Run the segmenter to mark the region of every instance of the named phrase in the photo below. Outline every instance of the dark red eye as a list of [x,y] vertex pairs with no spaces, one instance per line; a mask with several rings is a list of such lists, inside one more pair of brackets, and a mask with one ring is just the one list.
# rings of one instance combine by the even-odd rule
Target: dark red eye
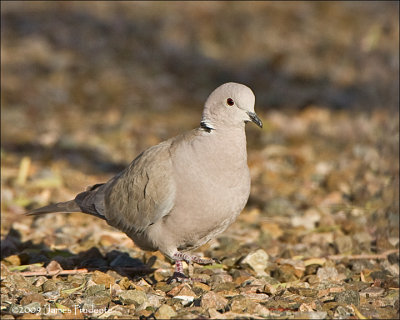
[[230,106],[233,106],[234,104],[234,102],[232,98],[228,98],[227,100],[227,104]]

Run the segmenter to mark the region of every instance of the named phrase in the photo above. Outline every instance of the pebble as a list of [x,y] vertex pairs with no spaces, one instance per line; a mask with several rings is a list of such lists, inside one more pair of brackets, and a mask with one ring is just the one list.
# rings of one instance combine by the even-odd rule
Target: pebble
[[169,319],[177,315],[177,314],[174,308],[166,304],[164,304],[159,308],[155,314],[156,319]]
[[339,305],[336,309],[334,313],[334,318],[337,319],[348,319],[352,316],[353,312],[348,309],[347,307],[341,306]]
[[42,289],[44,292],[55,291],[57,290],[57,286],[55,282],[53,282],[55,281],[50,279],[43,283],[42,288]]
[[206,284],[201,282],[194,282],[193,287],[192,285],[193,291],[196,295],[200,295],[209,291],[210,291],[211,287]]
[[364,289],[360,292],[360,296],[368,298],[375,298],[381,296],[385,293],[385,289],[380,287],[376,287],[375,286]]
[[252,312],[255,308],[257,304],[252,300],[242,295],[238,295],[234,297],[233,297],[230,303],[230,311],[240,313],[245,312]]
[[241,264],[243,265],[247,265],[249,266],[256,272],[257,276],[268,275],[265,271],[268,265],[269,256],[268,255],[263,249],[258,249],[258,250],[249,254],[242,260]]
[[237,295],[238,291],[235,284],[231,282],[226,282],[228,283],[221,283],[214,286],[213,289],[215,292],[225,296],[233,296]]
[[147,297],[145,292],[137,290],[125,290],[127,291],[122,291],[119,295],[119,297],[120,301],[124,304],[133,304],[137,307],[138,307],[142,304],[148,301]]
[[228,303],[228,300],[220,295],[212,291],[211,291],[204,294],[201,299],[201,306],[206,309],[224,310]]
[[351,237],[347,235],[342,235],[344,236],[340,236],[335,239],[334,243],[339,254],[340,253],[344,254],[346,253],[350,253],[352,249],[353,245],[352,240],[353,242],[352,237]]
[[343,303],[347,305],[354,304],[355,306],[359,306],[360,302],[360,294],[357,292],[359,291],[351,290],[348,290],[338,293],[335,294],[335,301],[339,303]]
[[21,299],[20,304],[24,306],[32,303],[37,302],[42,305],[46,302],[44,298],[41,294],[37,293],[33,293],[26,296]]
[[87,288],[86,292],[86,296],[91,296],[101,293],[99,292],[104,292],[106,289],[104,284],[96,284],[98,285],[93,285]]
[[164,299],[164,297],[160,295],[156,294],[148,293],[150,294],[147,294],[148,301],[150,305],[156,308],[158,308],[160,307],[162,302]]
[[228,274],[224,273],[219,273],[221,274],[215,274],[211,276],[210,281],[214,285],[222,283],[232,282],[233,280],[232,276]]
[[339,275],[337,269],[333,267],[322,267],[324,268],[319,268],[317,272],[317,277],[321,280],[319,281],[335,280],[337,279]]
[[95,270],[92,276],[92,280],[97,284],[102,284],[106,287],[104,288],[110,288],[111,285],[115,283],[115,279],[109,275],[100,271]]

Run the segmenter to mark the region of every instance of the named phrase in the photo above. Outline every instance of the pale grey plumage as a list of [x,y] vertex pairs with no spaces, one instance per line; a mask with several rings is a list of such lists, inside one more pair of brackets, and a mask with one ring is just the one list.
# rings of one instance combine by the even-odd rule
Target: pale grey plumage
[[125,232],[141,248],[147,250],[159,250],[165,255],[173,259],[177,251],[193,249],[205,243],[231,224],[244,207],[248,199],[250,190],[250,177],[247,162],[245,122],[252,121],[262,127],[262,122],[254,112],[255,96],[248,87],[235,83],[227,83],[214,90],[205,103],[201,127],[185,133],[145,150],[123,171],[104,184],[96,185],[81,193],[73,200],[33,210],[27,214],[79,211],[95,215],[106,220],[111,225]]

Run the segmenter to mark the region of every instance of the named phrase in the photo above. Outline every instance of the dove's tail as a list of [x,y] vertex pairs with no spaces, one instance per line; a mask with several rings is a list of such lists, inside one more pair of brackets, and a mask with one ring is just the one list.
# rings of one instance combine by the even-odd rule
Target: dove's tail
[[25,215],[39,215],[43,214],[60,212],[65,213],[78,212],[82,212],[81,208],[79,206],[75,201],[76,200],[71,200],[69,201],[52,204],[46,206],[31,210],[25,213]]
[[25,215],[41,215],[51,213],[64,213],[81,212],[87,214],[92,215],[105,220],[106,218],[101,214],[97,212],[86,210],[85,209],[80,207],[75,200],[69,200],[71,201],[61,202],[57,203],[48,205],[46,206],[31,210],[25,213]]
[[80,212],[92,215],[102,219],[107,220],[103,214],[103,210],[99,209],[103,207],[101,199],[105,199],[103,193],[97,193],[101,189],[99,188],[105,184],[98,184],[88,188],[88,190],[77,195],[75,199],[69,201],[52,204],[46,206],[31,210],[25,213],[25,215],[40,215],[50,213],[65,213]]

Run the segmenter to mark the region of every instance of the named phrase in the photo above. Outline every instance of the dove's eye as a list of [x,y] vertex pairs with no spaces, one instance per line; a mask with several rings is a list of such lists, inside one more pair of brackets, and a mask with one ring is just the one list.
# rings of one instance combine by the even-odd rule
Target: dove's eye
[[228,98],[227,100],[227,104],[230,106],[233,106],[234,104],[234,102],[232,98]]

